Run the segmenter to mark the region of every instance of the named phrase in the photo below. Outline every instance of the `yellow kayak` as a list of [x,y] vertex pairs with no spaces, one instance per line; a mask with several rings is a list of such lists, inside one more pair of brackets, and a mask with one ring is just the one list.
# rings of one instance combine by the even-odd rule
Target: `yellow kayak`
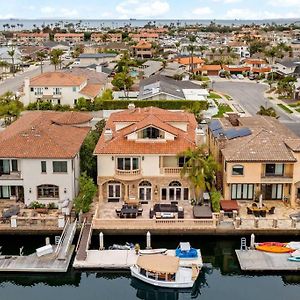
[[267,252],[274,253],[289,253],[294,252],[294,249],[291,249],[284,246],[276,245],[257,245],[256,248],[256,250]]

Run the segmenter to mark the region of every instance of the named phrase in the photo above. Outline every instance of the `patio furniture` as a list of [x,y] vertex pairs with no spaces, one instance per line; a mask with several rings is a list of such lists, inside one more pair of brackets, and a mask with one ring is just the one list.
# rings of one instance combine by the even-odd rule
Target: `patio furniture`
[[247,207],[247,213],[248,215],[253,214],[253,212],[251,208]]
[[18,206],[12,206],[6,210],[5,209],[2,213],[2,218],[7,219],[15,215],[18,215],[20,212],[20,207]]
[[252,203],[252,208],[258,208],[258,207],[257,203]]
[[236,200],[221,200],[220,203],[221,210],[223,210],[226,216],[227,214],[230,217],[232,217],[234,209],[235,210],[238,212],[239,212],[239,206]]
[[120,218],[121,210],[121,209],[115,209],[115,211],[118,217],[119,216]]
[[174,219],[175,218],[175,214],[171,212],[161,212],[160,215],[161,213],[161,218],[164,219]]
[[198,205],[193,207],[193,214],[194,218],[199,219],[211,219],[212,217],[212,211],[210,206],[208,205],[204,205],[200,206]]
[[260,210],[253,210],[253,213],[255,217],[260,217]]
[[153,209],[151,207],[149,213],[149,218],[152,219],[154,217],[155,213]]
[[267,211],[265,210],[260,210],[260,216],[262,217],[266,217],[266,215]]
[[121,211],[120,212],[120,217],[123,218],[121,217],[130,218],[136,218],[136,217],[138,214],[138,209],[133,207],[122,207]]
[[139,208],[138,211],[138,216],[142,216],[143,210],[143,208]]
[[210,196],[208,192],[204,192],[203,194],[203,198],[204,202],[209,202],[210,200]]
[[184,209],[181,207],[179,207],[178,210],[178,219],[184,219]]
[[275,212],[275,206],[273,206],[269,209],[268,213],[270,214],[274,214]]
[[174,212],[174,213],[178,212],[178,206],[174,204],[173,205],[171,204],[163,203],[161,204],[155,204],[153,208],[154,212]]

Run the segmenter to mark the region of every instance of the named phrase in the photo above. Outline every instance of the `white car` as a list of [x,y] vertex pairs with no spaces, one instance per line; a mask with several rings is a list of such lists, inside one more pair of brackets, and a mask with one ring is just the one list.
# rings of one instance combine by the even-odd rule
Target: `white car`
[[241,74],[238,74],[237,77],[238,79],[243,80],[244,78],[245,77]]

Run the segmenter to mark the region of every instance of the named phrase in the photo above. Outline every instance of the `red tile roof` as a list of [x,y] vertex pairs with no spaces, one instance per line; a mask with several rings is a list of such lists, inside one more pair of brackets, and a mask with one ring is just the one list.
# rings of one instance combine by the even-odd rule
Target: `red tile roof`
[[[61,125],[56,122],[62,115],[62,120],[66,113],[56,112],[44,112],[38,111],[36,112],[30,112],[25,114],[12,124],[6,129],[0,133],[0,157],[5,158],[72,158],[78,153],[85,138],[90,129],[89,127],[77,127],[69,125]],[[72,115],[75,123],[83,116],[75,117],[75,111]],[[70,124],[70,118],[68,122]]]
[[[147,108],[138,108],[131,110],[127,110],[112,114],[108,120],[106,125],[106,129],[111,129],[113,133],[113,137],[110,141],[105,141],[104,135],[105,129],[103,132],[94,151],[95,154],[171,154],[175,155],[189,148],[195,147],[195,130],[197,126],[197,123],[193,114],[182,112],[173,112],[153,107],[149,107]],[[149,126],[154,126],[175,135],[175,139],[173,140],[162,141],[150,140],[141,141],[127,140],[126,136],[131,133],[147,127]],[[188,124],[186,132],[172,125],[171,122],[185,122]],[[116,126],[117,122],[127,123],[129,125],[117,131]]]
[[89,97],[95,98],[96,97],[100,94],[102,86],[103,85],[97,84],[87,84],[80,92],[80,93]]

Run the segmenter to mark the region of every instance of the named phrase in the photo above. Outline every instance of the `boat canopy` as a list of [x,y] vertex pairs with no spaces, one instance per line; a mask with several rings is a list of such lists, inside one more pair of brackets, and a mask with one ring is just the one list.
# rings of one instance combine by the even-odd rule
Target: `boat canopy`
[[190,251],[191,247],[189,242],[180,242],[180,247],[181,251]]
[[176,257],[157,254],[154,255],[140,256],[139,256],[137,261],[137,265],[141,268],[154,273],[169,274],[174,274],[178,271],[179,265],[179,258]]

